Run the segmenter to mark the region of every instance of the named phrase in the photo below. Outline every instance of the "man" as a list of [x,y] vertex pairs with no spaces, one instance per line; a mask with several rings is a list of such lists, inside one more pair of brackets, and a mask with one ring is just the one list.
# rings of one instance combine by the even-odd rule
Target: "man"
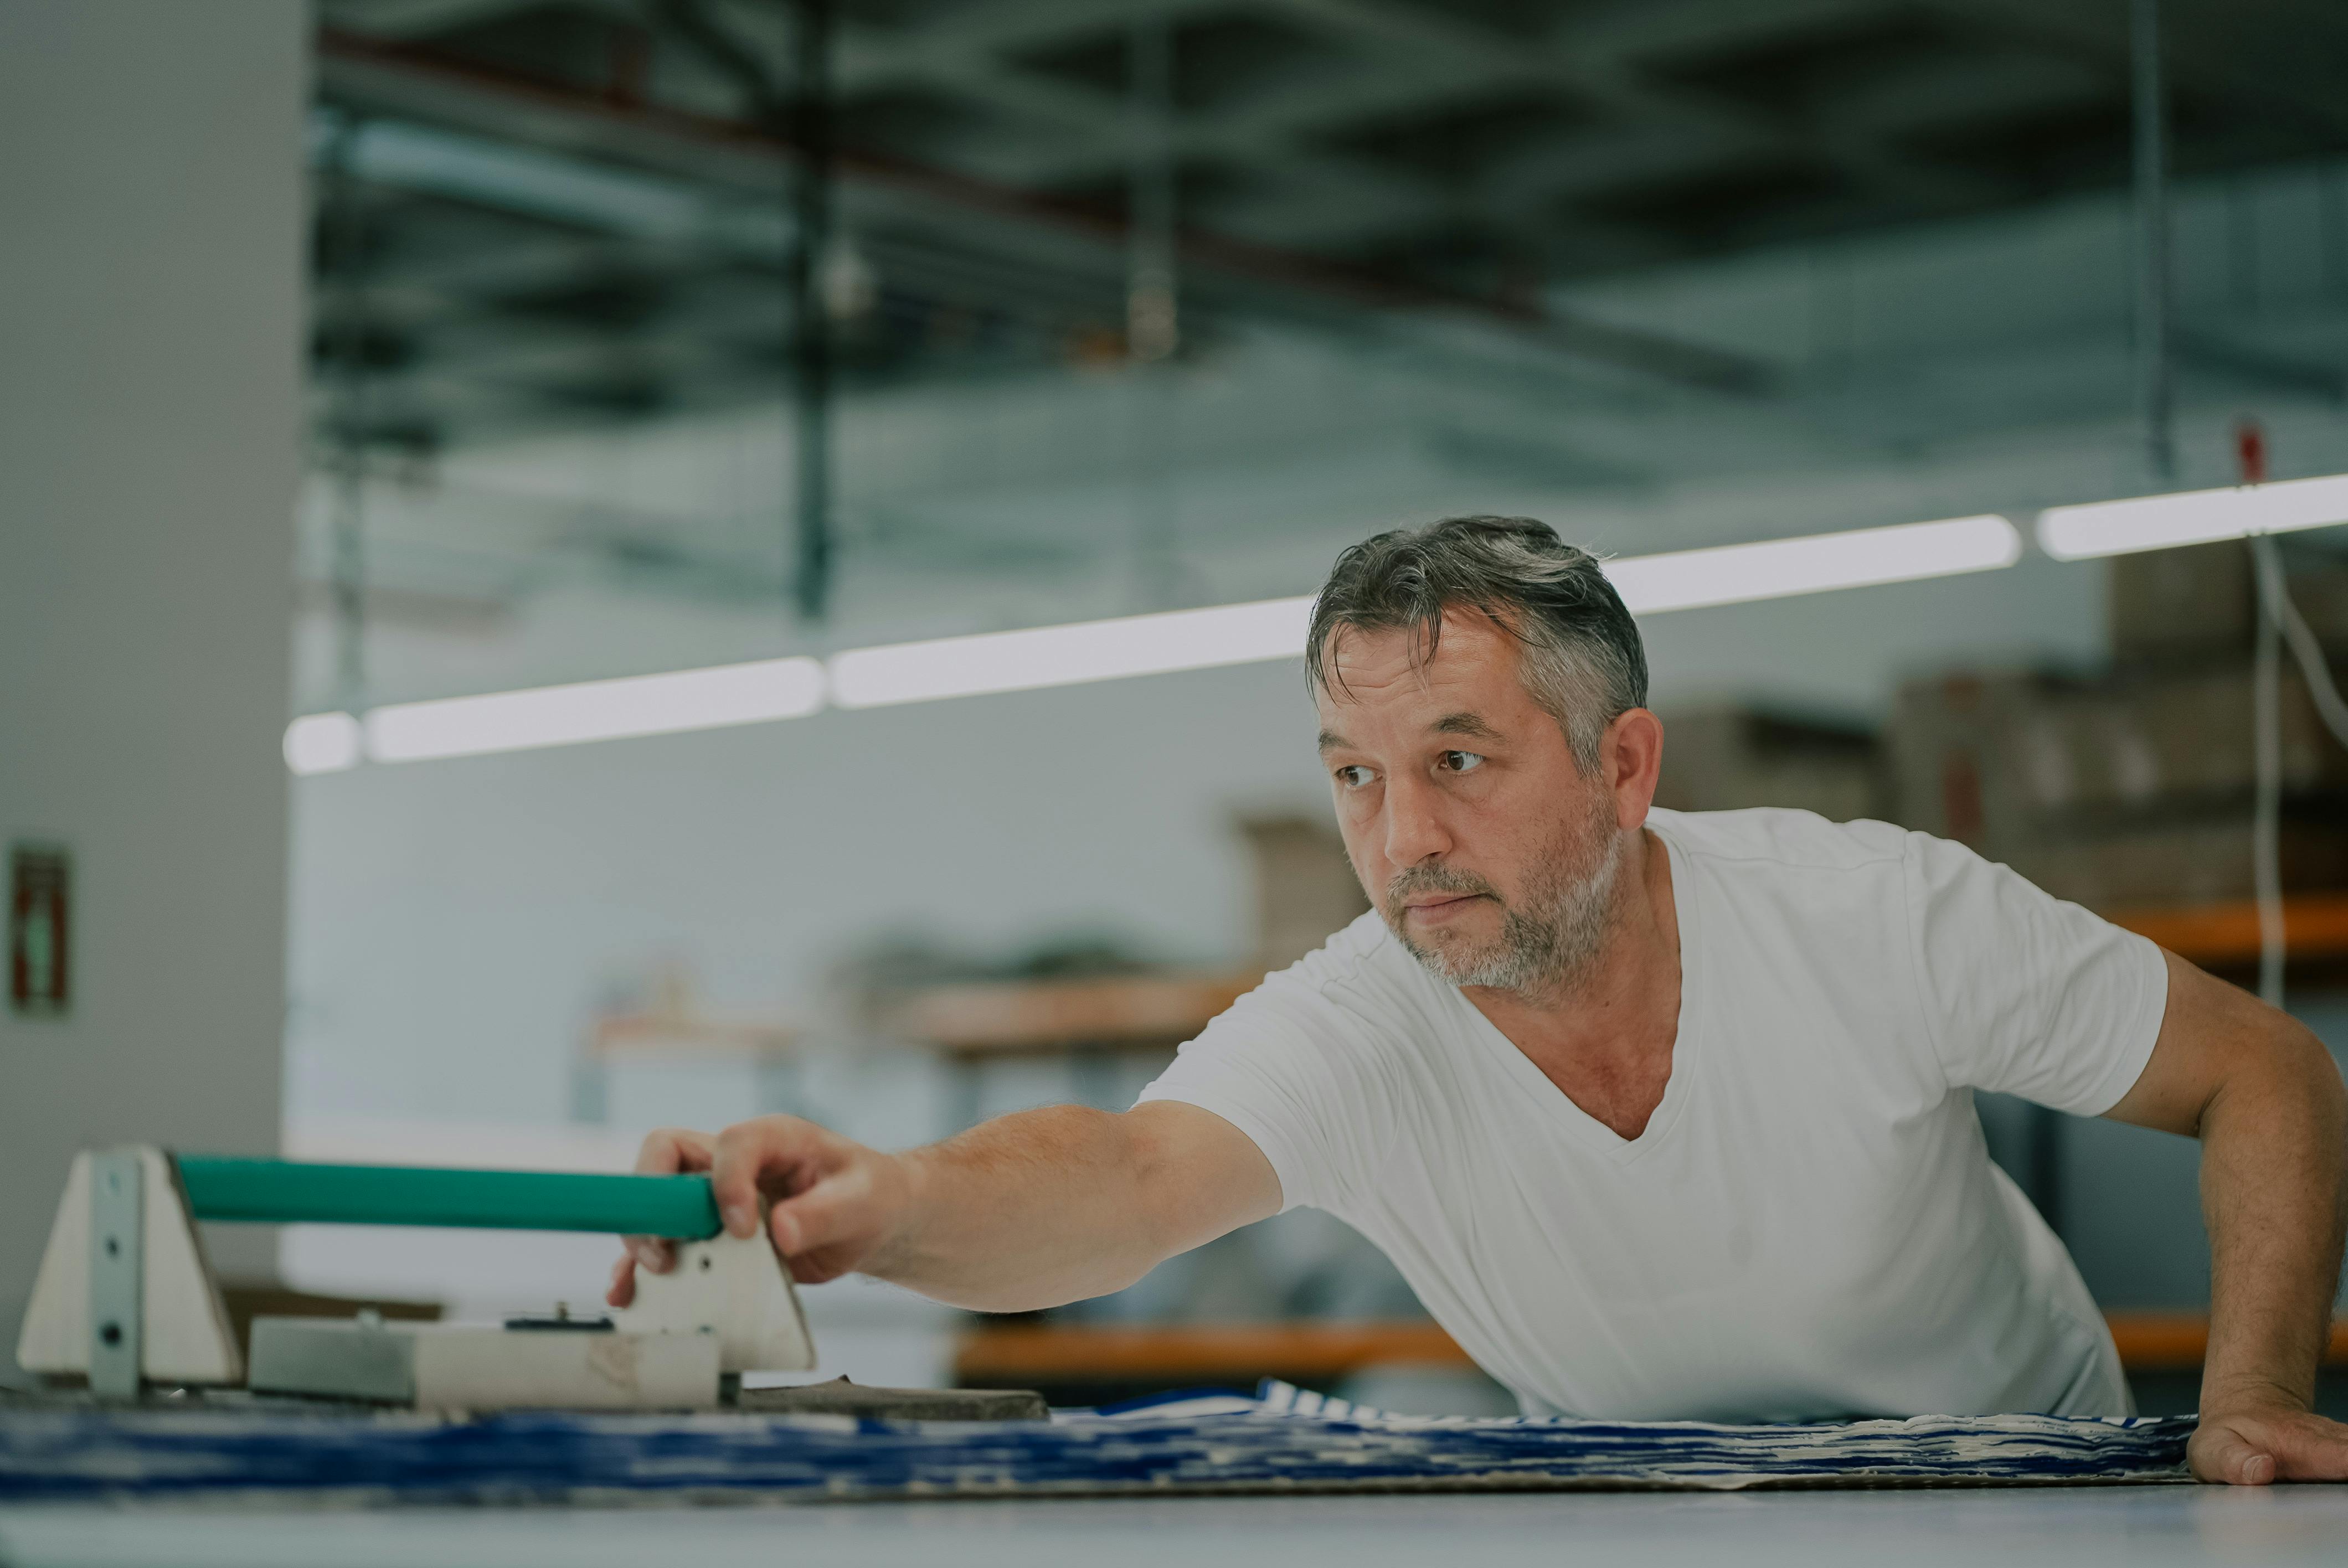
[[[1592,559],[1530,520],[1468,518],[1378,537],[1344,554],[1314,606],[1307,661],[1323,754],[1349,856],[1376,909],[1231,1007],[1122,1115],[1065,1106],[1002,1117],[930,1148],[886,1155],[787,1116],[648,1139],[639,1168],[709,1170],[728,1229],[770,1238],[802,1281],[860,1270],[974,1310],[1031,1310],[1122,1288],[1165,1258],[1298,1204],[1333,1210],[1386,1251],[1440,1323],[1530,1410],[1628,1419],[1776,1420],[1922,1413],[2126,1414],[2130,1399],[2104,1321],[2057,1238],[1986,1155],[1971,1094],[1984,1089],[2201,1138],[2214,1302],[2194,1471],[2226,1482],[2348,1478],[2348,1430],[2308,1410],[2340,1262],[2348,1095],[2325,1049],[2296,1021],[1958,845],[1885,825],[1775,810],[1685,815],[1650,808],[1663,749],[1637,629]],[[611,1298],[629,1300],[634,1266],[666,1267],[664,1244],[633,1237]]]

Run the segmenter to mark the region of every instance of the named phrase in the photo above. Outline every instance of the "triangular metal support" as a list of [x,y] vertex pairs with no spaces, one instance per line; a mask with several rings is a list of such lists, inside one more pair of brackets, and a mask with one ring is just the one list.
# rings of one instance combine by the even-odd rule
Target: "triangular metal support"
[[634,1305],[613,1315],[622,1329],[648,1333],[715,1333],[720,1340],[720,1372],[731,1374],[757,1370],[808,1370],[817,1365],[812,1339],[791,1282],[778,1255],[764,1234],[740,1239],[722,1233],[712,1239],[678,1243],[675,1265],[662,1275],[638,1269]]
[[49,1235],[16,1348],[16,1361],[27,1371],[57,1377],[83,1375],[102,1396],[133,1397],[140,1384],[234,1385],[243,1380],[242,1358],[170,1157],[151,1146],[77,1154]]

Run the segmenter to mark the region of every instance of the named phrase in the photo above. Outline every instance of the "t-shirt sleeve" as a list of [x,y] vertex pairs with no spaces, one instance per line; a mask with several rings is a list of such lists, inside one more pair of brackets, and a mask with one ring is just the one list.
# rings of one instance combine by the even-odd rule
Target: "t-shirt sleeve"
[[2014,1094],[2072,1114],[2101,1115],[2136,1083],[2151,1054],[2166,1010],[2167,967],[2156,944],[2036,887],[2016,873],[1959,845],[1921,834],[1910,834],[1904,865],[1920,1002],[1938,1055],[1952,1084]]
[[1393,1120],[1364,1058],[1369,1045],[1345,1011],[1317,993],[1296,969],[1274,975],[1212,1021],[1139,1096],[1136,1103],[1171,1100],[1198,1106],[1227,1120],[1251,1139],[1271,1163],[1282,1187],[1282,1211],[1301,1205],[1346,1214],[1349,1195],[1363,1190],[1364,1161],[1393,1143],[1378,1131]]

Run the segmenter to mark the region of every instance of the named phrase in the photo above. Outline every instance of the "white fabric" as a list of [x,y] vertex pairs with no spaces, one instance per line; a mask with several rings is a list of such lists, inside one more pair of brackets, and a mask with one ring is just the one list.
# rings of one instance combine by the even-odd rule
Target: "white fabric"
[[2015,1186],[1989,1162],[1970,1091],[2002,1090],[2081,1115],[2105,1112],[2132,1086],[2149,1057],[2165,1009],[2166,970],[2157,948],[1953,844],[1870,821],[1839,825],[1791,810],[1686,815],[1655,810],[1648,824],[1668,846],[1682,950],[1683,997],[1670,1083],[1644,1131],[1628,1143],[1578,1108],[1451,986],[1431,978],[1370,913],[1222,1014],[1140,1098],[1191,1102],[1231,1121],[1264,1151],[1290,1205],[1328,1209],[1386,1251],[1436,1318],[1533,1414],[1735,1421],[2014,1412],[2116,1417],[2132,1409],[2108,1331],[2067,1254]]

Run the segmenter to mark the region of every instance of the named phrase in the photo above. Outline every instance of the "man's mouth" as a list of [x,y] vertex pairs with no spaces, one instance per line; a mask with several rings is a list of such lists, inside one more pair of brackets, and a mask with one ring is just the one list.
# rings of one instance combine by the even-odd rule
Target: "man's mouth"
[[1439,923],[1468,909],[1487,897],[1481,894],[1459,894],[1426,897],[1406,902],[1405,907],[1406,918],[1431,923]]

